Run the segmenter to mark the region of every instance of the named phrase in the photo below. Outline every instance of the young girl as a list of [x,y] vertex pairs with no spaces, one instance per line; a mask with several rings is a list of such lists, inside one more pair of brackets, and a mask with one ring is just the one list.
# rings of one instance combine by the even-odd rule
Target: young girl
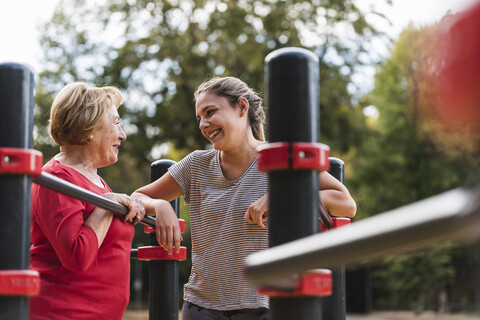
[[[243,271],[244,258],[254,252],[268,248],[267,214],[268,208],[268,187],[267,174],[257,170],[257,147],[265,142],[263,126],[265,119],[261,98],[241,80],[231,77],[211,79],[200,85],[195,94],[195,110],[201,132],[213,144],[213,149],[194,151],[178,163],[169,168],[169,172],[156,181],[135,191],[132,196],[143,200],[148,214],[157,217],[157,239],[160,245],[171,253],[174,247],[179,250],[181,237],[177,218],[168,202],[182,195],[186,204],[190,204],[192,247],[192,266],[190,278],[184,289],[183,320],[200,319],[268,319],[268,297],[259,295],[256,288],[248,283]],[[327,172],[321,172],[319,176],[321,187],[321,199],[332,215],[351,217],[355,216],[356,206],[347,189]]]

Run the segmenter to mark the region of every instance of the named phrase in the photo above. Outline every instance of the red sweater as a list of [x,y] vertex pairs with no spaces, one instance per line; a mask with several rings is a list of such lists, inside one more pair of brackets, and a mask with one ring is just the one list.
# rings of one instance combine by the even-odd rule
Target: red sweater
[[[40,295],[30,298],[30,319],[121,319],[127,306],[129,298],[130,264],[130,252],[134,231],[133,225],[115,217],[100,248],[94,231],[89,227],[84,225],[84,221],[95,208],[91,205],[36,184],[32,184],[31,259],[31,269],[39,271],[41,278]],[[97,186],[77,171],[52,159],[43,167],[44,171],[98,194],[112,191],[103,180],[104,188]]]

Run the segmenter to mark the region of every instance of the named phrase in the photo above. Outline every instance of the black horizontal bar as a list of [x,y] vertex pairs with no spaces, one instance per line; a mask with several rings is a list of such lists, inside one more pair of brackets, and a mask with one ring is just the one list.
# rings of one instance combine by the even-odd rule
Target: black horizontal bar
[[384,257],[391,254],[403,253],[433,245],[442,241],[480,238],[480,185],[469,189],[460,188],[369,218],[332,230],[310,236],[274,247],[249,255],[246,259],[246,271],[248,279],[255,285],[263,287],[283,287],[282,282],[291,275],[317,268],[335,268],[344,265],[360,264]]
[[[41,175],[33,178],[33,182],[58,192],[72,197],[86,202],[97,207],[99,207],[124,216],[128,214],[129,210],[126,206],[101,196],[55,176],[42,171]],[[155,227],[155,218],[146,215],[140,222],[141,223],[150,226]]]

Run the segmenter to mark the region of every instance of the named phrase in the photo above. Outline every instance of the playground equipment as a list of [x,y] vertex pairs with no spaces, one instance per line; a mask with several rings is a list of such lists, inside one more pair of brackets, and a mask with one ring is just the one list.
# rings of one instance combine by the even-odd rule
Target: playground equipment
[[[330,166],[328,146],[318,143],[318,125],[319,121],[318,102],[318,57],[309,51],[297,48],[285,48],[273,52],[266,57],[266,87],[269,110],[269,143],[263,145],[259,152],[258,166],[260,170],[268,172],[269,186],[269,243],[271,248],[301,238],[311,236],[319,231],[317,222],[320,216],[324,231],[339,224],[322,210],[319,216],[319,188],[318,171],[329,170]],[[270,319],[311,319],[312,315],[321,318],[323,313],[328,319],[345,319],[344,269],[339,265],[333,276],[331,270],[317,269],[321,263],[310,269],[305,269],[300,273],[257,283],[260,287],[260,292],[270,296]],[[336,166],[337,172],[333,174],[343,183],[343,162],[337,160]],[[324,300],[322,313],[322,298],[330,295],[335,292],[335,299]],[[332,278],[337,282],[336,290],[332,290]]]
[[[346,320],[346,274],[344,266],[341,265],[331,269],[332,277],[332,289],[330,295],[322,299],[322,319],[341,320]],[[329,212],[320,211],[320,217],[321,221],[320,228],[321,232],[333,230],[351,223],[349,218],[330,217]],[[328,172],[343,184],[344,184],[344,168],[345,166],[343,161],[337,158],[329,157],[330,168]],[[325,221],[330,222],[332,223],[326,223]]]
[[[140,260],[148,261],[149,277],[149,320],[159,320],[164,319],[177,320],[179,311],[179,274],[178,261],[186,260],[186,248],[181,246],[179,254],[165,255],[165,250],[158,245],[155,234],[155,229],[150,227],[145,226],[145,232],[150,234],[150,242],[151,246],[145,247],[141,247],[132,250],[132,258],[136,258]],[[151,167],[151,181],[153,182],[165,174],[170,166],[176,162],[169,160],[158,160],[153,163]],[[179,200],[178,198],[170,202],[178,218],[179,214]],[[185,232],[185,221],[179,219],[180,223],[181,232]]]
[[[6,195],[0,198],[3,216],[0,226],[0,234],[3,239],[0,243],[0,313],[3,319],[28,319],[29,296],[37,294],[39,290],[39,273],[29,270],[30,208],[31,204],[30,195],[32,179],[30,175],[35,169],[35,164],[24,168],[17,174],[0,175],[0,195]],[[0,147],[29,149],[33,147],[33,87],[34,77],[33,72],[27,67],[19,64],[9,63],[0,65]],[[9,159],[1,156],[0,163],[2,167]],[[17,201],[10,201],[11,197]]]
[[[306,285],[297,279],[311,276],[311,270],[319,267],[338,268],[345,264],[355,264],[383,257],[387,255],[425,247],[443,240],[456,240],[477,238],[480,225],[480,184],[467,188],[459,188],[431,198],[325,233],[316,234],[306,227],[302,231],[290,230],[291,226],[308,221],[315,209],[304,204],[317,201],[315,195],[307,196],[298,190],[318,190],[313,179],[302,178],[310,173],[309,169],[325,170],[322,159],[322,147],[312,145],[311,119],[317,117],[313,110],[311,115],[303,109],[315,107],[319,104],[298,97],[307,97],[314,100],[310,90],[318,82],[311,70],[317,70],[314,57],[307,52],[295,49],[279,49],[266,58],[268,79],[267,90],[270,113],[269,124],[271,143],[266,145],[263,150],[268,150],[266,163],[271,189],[269,193],[271,248],[251,255],[246,259],[246,272],[250,281],[260,287],[272,288],[285,293],[271,298],[271,319],[306,319],[314,315],[321,320],[321,313],[311,291],[289,296],[287,291]],[[288,226],[291,240],[287,242],[280,234],[288,232],[284,226]],[[285,194],[289,194],[288,201],[292,204],[285,203]],[[292,212],[300,212],[291,221]],[[268,165],[275,156],[282,164],[273,161]],[[302,68],[310,63],[309,71]],[[292,175],[298,175],[298,180],[293,180]],[[323,284],[317,288],[320,295]],[[300,218],[300,214],[305,214],[307,218]],[[303,116],[303,121],[297,120]],[[288,186],[303,186],[298,188]]]
[[469,188],[458,188],[430,198],[363,220],[336,230],[311,236],[298,240],[249,256],[246,262],[249,279],[259,285],[321,265],[327,267],[335,267],[345,264],[356,264],[374,260],[388,255],[422,248],[448,240],[474,239],[479,237],[480,217],[480,185]]

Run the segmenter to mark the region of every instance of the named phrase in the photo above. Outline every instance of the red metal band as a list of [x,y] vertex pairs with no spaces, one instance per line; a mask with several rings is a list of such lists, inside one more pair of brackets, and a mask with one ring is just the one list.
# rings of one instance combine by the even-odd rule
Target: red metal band
[[[156,228],[155,227],[147,226],[149,225],[144,225],[144,232],[148,234],[153,233],[155,233]],[[180,228],[180,230],[183,234],[185,231],[185,220],[183,219],[178,219],[179,224]]]
[[0,173],[17,174],[23,174],[37,176],[41,175],[41,169],[43,165],[43,157],[42,153],[36,150],[31,149],[11,148],[2,147],[0,150]]
[[332,291],[332,272],[327,269],[316,269],[305,272],[301,275],[298,289],[292,292],[281,291],[261,288],[258,290],[259,294],[267,295],[271,297],[281,297],[304,296],[317,296],[322,297],[331,295]]
[[330,167],[329,157],[330,149],[326,144],[316,143],[296,142],[292,144],[292,169],[311,169],[321,171],[328,171]]
[[38,294],[40,289],[40,277],[38,271],[28,270],[0,270],[0,296],[33,296]]
[[151,260],[173,260],[182,261],[186,260],[187,256],[187,252],[186,247],[180,247],[179,253],[175,253],[175,249],[170,256],[166,250],[159,246],[145,246],[138,248],[138,260],[150,261]]
[[331,229],[335,229],[345,225],[347,225],[351,224],[351,220],[350,218],[342,217],[332,217],[332,220],[333,224],[331,228],[326,227],[322,221],[320,221],[320,231],[327,231]]
[[289,168],[289,143],[285,142],[277,142],[273,143],[269,143],[261,145],[258,149],[258,162],[257,160],[258,169],[261,171],[284,170]]
[[268,143],[263,145],[258,148],[258,170],[266,172],[276,170],[285,170],[289,169],[300,170],[312,170],[325,171],[329,170],[330,164],[328,157],[329,157],[330,149],[327,145],[319,143],[301,142],[297,142],[291,143],[291,151],[289,142],[277,142],[273,143]]

